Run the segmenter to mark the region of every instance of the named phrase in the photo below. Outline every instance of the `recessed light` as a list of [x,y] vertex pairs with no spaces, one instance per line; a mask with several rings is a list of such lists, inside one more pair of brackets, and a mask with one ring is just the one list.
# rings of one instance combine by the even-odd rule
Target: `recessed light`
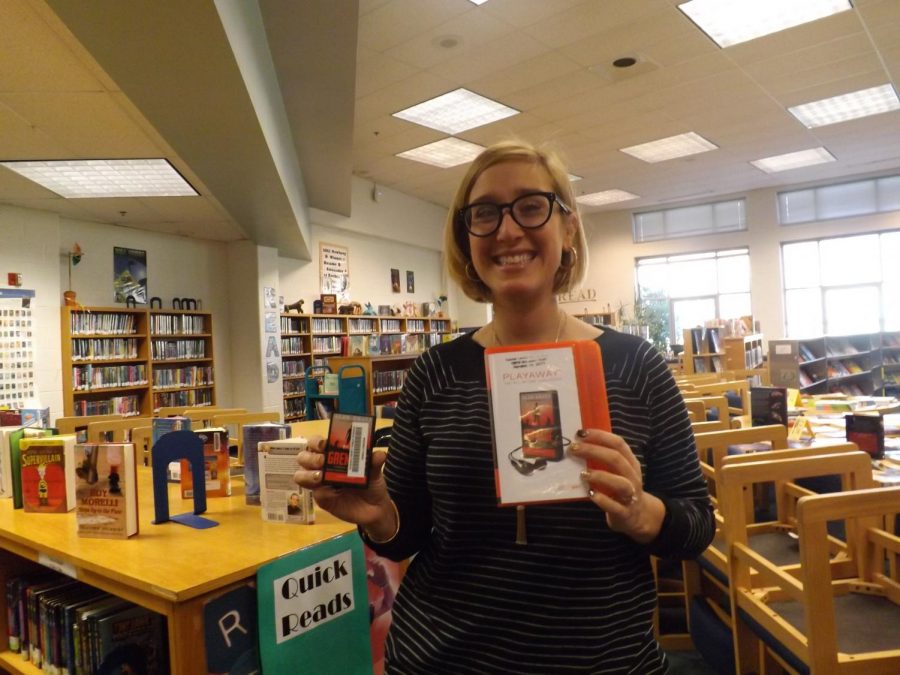
[[0,164],[65,198],[104,198],[192,196],[199,195],[166,159],[96,159],[90,160],[5,161]]
[[691,0],[678,6],[695,24],[722,48],[743,42],[852,9],[849,0]]
[[717,146],[694,132],[688,132],[683,134],[673,136],[646,143],[619,149],[623,152],[649,163],[654,163],[691,155],[717,149]]
[[393,114],[393,116],[405,120],[452,135],[518,114],[519,111],[465,89],[460,88]]
[[809,129],[899,109],[900,101],[891,83],[879,86],[791,107],[787,110]]
[[569,181],[572,182],[576,182],[582,180],[583,178],[584,177],[572,174],[568,174]]
[[455,138],[446,138],[441,140],[399,153],[395,156],[424,163],[441,168],[448,168],[469,162],[479,155],[485,148],[479,145]]
[[479,6],[486,3],[489,0],[468,0],[472,3]]
[[772,173],[806,167],[836,161],[834,156],[823,146],[811,149],[803,150],[764,158],[749,162],[755,167],[767,173]]
[[609,190],[601,191],[576,197],[576,202],[588,206],[597,206],[640,198],[639,196],[623,190],[615,189]]

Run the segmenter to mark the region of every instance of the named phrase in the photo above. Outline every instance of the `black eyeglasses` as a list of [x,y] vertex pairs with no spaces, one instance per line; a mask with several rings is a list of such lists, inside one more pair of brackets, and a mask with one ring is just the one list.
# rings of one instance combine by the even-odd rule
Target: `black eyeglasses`
[[478,237],[486,237],[495,233],[500,227],[504,211],[508,208],[514,221],[524,229],[537,229],[545,225],[551,217],[554,203],[558,204],[561,211],[566,214],[571,213],[571,209],[552,192],[535,192],[522,195],[509,203],[501,204],[489,202],[477,202],[459,209],[458,215],[469,233]]

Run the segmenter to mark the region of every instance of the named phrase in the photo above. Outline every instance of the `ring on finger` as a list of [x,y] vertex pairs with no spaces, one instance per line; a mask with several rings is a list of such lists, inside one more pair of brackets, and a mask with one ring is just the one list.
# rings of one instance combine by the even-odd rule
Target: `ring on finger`
[[619,503],[626,507],[630,506],[634,504],[638,501],[637,491],[633,490],[629,495],[622,497],[618,499]]

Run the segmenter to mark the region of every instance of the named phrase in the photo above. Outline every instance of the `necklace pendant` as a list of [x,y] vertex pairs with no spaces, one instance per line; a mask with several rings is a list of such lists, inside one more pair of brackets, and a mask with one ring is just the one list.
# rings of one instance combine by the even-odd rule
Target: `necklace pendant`
[[516,538],[515,543],[519,545],[526,545],[527,542],[525,508],[524,504],[516,506]]

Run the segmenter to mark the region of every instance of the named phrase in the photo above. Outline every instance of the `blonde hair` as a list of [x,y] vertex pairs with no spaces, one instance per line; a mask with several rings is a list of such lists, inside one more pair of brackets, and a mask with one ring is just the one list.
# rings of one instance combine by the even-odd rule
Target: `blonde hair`
[[444,231],[444,250],[449,275],[457,282],[468,297],[478,302],[491,302],[491,290],[475,275],[471,260],[468,232],[458,216],[459,210],[466,206],[474,183],[485,170],[500,163],[513,161],[530,162],[540,165],[548,174],[553,185],[553,190],[562,202],[571,209],[575,219],[576,229],[572,245],[576,254],[571,265],[562,265],[562,259],[565,252],[561,251],[561,263],[556,273],[553,288],[554,293],[567,292],[581,282],[587,269],[587,246],[583,228],[566,168],[559,156],[552,150],[538,147],[523,141],[503,141],[490,146],[473,160],[458,188],[446,219]]

